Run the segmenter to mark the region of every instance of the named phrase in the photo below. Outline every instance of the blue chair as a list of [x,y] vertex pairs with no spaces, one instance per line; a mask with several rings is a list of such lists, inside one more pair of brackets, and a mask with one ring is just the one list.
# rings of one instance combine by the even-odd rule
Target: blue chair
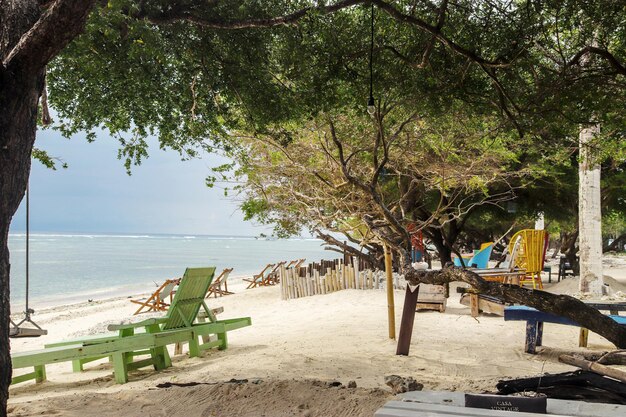
[[[463,258],[466,267],[477,268],[482,269],[487,268],[493,246],[493,243],[489,243],[491,244],[484,245],[482,249],[475,253],[470,259]],[[454,262],[455,266],[462,266],[461,263],[460,258],[454,258]]]

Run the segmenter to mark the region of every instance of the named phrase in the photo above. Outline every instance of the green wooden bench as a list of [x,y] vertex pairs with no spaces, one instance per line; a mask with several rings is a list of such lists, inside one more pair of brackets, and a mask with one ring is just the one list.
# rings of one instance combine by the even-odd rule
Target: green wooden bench
[[[190,356],[198,356],[202,350],[213,348],[227,349],[227,331],[251,325],[251,319],[247,317],[218,321],[204,301],[204,296],[213,278],[215,268],[187,268],[166,317],[150,319],[137,323],[117,325],[110,325],[108,329],[117,333],[65,341],[49,344],[42,350],[18,353],[12,355],[14,369],[34,367],[34,372],[14,377],[12,383],[34,379],[38,382],[45,380],[45,365],[58,362],[72,361],[74,371],[82,370],[84,364],[93,360],[109,357],[113,365],[116,383],[125,383],[128,379],[128,371],[151,365],[157,370],[172,366],[166,345],[188,343]],[[209,321],[194,323],[198,317],[202,307]],[[134,356],[150,355],[145,359],[135,361]],[[217,335],[216,340],[210,340],[209,335]]]

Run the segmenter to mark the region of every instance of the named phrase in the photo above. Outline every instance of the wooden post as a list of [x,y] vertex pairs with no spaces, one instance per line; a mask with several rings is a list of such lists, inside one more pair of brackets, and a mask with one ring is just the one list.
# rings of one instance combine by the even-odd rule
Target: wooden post
[[412,334],[418,296],[419,290],[419,286],[416,286],[413,291],[409,285],[407,285],[406,290],[402,316],[398,341],[396,355],[403,355],[407,356],[409,352]]
[[479,315],[479,298],[478,294],[473,293],[469,293],[470,303],[470,308],[471,316],[474,317],[478,317]]
[[389,337],[390,339],[395,340],[396,336],[395,329],[395,317],[394,294],[394,289],[392,271],[392,265],[391,252],[388,246],[386,245],[384,246],[385,252],[385,266],[387,278],[387,291],[388,313]]

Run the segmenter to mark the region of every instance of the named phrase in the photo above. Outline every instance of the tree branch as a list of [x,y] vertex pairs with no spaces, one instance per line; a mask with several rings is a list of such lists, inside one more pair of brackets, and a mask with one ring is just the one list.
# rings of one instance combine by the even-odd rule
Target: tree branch
[[621,63],[607,50],[592,46],[587,46],[575,54],[572,58],[567,64],[567,66],[571,66],[575,65],[580,64],[580,60],[587,54],[595,54],[600,56],[605,59],[622,75],[626,75],[626,67]]
[[500,60],[488,60],[480,56],[476,53],[459,45],[448,38],[441,33],[441,29],[413,16],[405,14],[400,11],[394,6],[382,0],[368,0],[386,13],[396,21],[418,27],[424,31],[433,35],[437,40],[450,49],[461,55],[469,58],[476,63],[483,65],[487,67],[502,68],[510,66],[512,62],[507,62]]
[[137,13],[133,14],[133,17],[140,18],[144,18],[151,23],[159,25],[168,24],[184,21],[206,28],[215,29],[231,29],[229,30],[256,28],[267,28],[271,27],[293,25],[310,13],[315,12],[321,14],[329,14],[349,7],[368,2],[365,0],[343,0],[331,5],[325,6],[307,7],[287,15],[275,17],[254,19],[230,20],[216,19],[212,20],[193,15],[187,8],[181,8],[157,15],[155,15],[143,10]]
[[94,6],[97,0],[57,0],[44,11],[36,23],[22,36],[18,42],[3,60],[2,64],[7,68],[11,67],[23,71],[29,72],[39,71],[71,41],[84,30],[85,23],[90,12]]

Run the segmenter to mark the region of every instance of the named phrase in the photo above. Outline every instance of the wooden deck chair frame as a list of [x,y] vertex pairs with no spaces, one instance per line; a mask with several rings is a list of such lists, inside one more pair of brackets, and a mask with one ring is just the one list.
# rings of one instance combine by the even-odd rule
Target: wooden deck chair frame
[[281,261],[274,265],[272,269],[267,275],[265,279],[260,285],[274,285],[278,283],[280,278],[279,277],[279,273],[281,266],[282,266],[287,263],[285,262],[287,261]]
[[[512,241],[513,245],[509,247],[510,251],[507,257],[508,265],[503,268],[476,269],[472,271],[477,273],[483,280],[521,286],[521,281],[525,275],[525,271],[515,268],[517,255],[520,247],[522,238],[518,236]],[[471,317],[477,317],[481,311],[494,314],[503,315],[505,302],[495,297],[486,296],[478,293],[472,290],[468,290],[463,293],[460,300],[461,304],[470,306]]]
[[222,272],[210,285],[205,298],[209,298],[212,294],[216,299],[218,296],[231,295],[235,293],[228,291],[227,284],[227,280],[229,275],[233,270],[233,268],[225,268]]
[[[180,279],[168,279],[160,286],[157,289],[151,296],[146,299],[131,299],[130,302],[141,305],[136,312],[135,310],[134,316],[142,312],[161,311],[166,311],[173,299],[172,293],[175,287],[180,281]],[[169,303],[165,301],[169,296]]]
[[267,264],[260,273],[253,275],[252,279],[245,279],[244,277],[243,281],[245,281],[249,283],[246,289],[249,289],[254,288],[260,285],[262,285],[262,283],[266,278],[269,269],[274,267],[274,264]]

